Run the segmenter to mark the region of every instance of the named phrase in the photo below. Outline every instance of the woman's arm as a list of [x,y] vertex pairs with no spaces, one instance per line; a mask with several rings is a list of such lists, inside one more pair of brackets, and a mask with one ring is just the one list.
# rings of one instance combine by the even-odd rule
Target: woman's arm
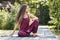
[[17,22],[11,34],[9,35],[12,36],[13,35],[15,31],[18,26],[18,24]]
[[30,19],[31,18],[29,23],[29,27],[34,21],[35,20],[37,20],[39,18],[33,15],[34,14],[29,14]]
[[34,14],[29,14],[30,18],[33,18],[31,19],[35,20],[39,18],[33,15]]

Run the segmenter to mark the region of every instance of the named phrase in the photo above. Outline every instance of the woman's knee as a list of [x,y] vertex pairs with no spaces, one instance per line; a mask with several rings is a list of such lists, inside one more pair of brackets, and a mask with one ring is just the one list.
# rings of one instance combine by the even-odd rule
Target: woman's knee
[[36,23],[39,23],[39,20],[37,19],[33,21]]
[[39,20],[35,20],[33,23],[34,28],[38,28],[39,22]]

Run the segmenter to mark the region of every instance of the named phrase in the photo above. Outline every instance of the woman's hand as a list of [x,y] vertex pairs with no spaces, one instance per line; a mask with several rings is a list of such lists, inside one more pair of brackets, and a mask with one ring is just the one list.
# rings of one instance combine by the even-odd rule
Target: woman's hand
[[39,19],[36,17],[31,19],[34,20],[32,21],[37,20]]
[[10,35],[11,36],[15,33],[13,32],[11,32]]
[[29,14],[29,17],[32,18],[33,21],[38,19],[39,18],[33,15],[34,14]]
[[11,37],[14,33],[18,25],[18,24],[17,22],[14,28],[13,32],[10,33],[10,35]]

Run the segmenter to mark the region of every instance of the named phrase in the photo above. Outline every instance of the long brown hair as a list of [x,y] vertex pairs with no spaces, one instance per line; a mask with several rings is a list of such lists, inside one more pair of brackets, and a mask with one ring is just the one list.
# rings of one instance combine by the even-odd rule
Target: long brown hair
[[18,26],[20,26],[22,22],[23,18],[27,8],[27,5],[25,4],[23,5],[22,6],[20,9],[19,13],[17,14],[16,23],[18,23]]

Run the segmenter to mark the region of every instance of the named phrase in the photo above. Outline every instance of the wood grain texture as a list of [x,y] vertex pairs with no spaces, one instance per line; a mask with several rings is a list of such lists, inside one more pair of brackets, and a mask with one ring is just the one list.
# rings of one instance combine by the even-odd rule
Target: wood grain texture
[[38,32],[36,33],[42,34],[42,36],[34,37],[18,37],[17,35],[18,31],[16,31],[14,35],[16,35],[12,37],[10,36],[6,36],[0,37],[0,40],[58,40],[56,36],[57,35],[55,35],[50,31],[51,30],[47,28],[49,27],[43,27],[45,28],[41,27],[43,28],[38,28]]

